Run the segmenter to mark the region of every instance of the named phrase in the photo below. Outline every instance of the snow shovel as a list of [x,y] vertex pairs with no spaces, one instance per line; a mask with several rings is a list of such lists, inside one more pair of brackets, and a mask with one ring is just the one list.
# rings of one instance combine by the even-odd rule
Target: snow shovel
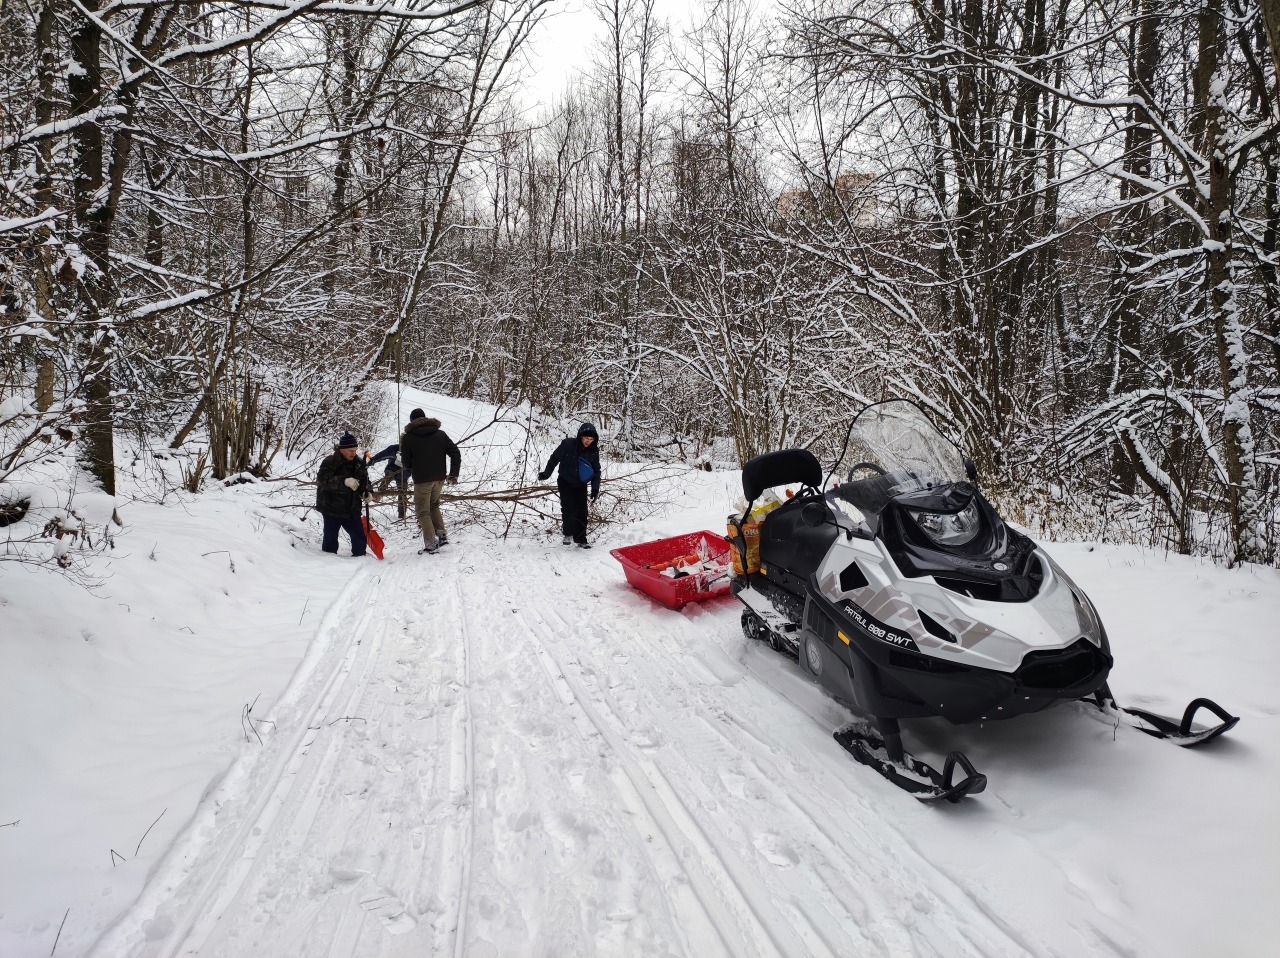
[[365,514],[362,520],[362,525],[366,535],[368,547],[379,561],[383,559],[384,545],[383,539],[380,535],[373,527],[369,518],[369,510],[367,500],[365,503]]

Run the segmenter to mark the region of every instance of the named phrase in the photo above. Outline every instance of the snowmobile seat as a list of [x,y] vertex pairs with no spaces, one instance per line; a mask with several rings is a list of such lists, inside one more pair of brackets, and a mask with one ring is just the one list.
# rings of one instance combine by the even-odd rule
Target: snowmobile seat
[[752,459],[744,465],[742,474],[743,492],[748,501],[753,503],[766,489],[791,483],[797,483],[817,489],[822,483],[822,468],[816,457],[807,449],[795,448],[763,454]]
[[807,582],[810,576],[815,573],[840,532],[835,522],[828,522],[815,526],[806,521],[803,515],[804,507],[816,500],[811,496],[796,496],[766,516],[760,532],[760,548],[761,564],[770,569],[781,567],[796,578],[786,580],[789,586]]

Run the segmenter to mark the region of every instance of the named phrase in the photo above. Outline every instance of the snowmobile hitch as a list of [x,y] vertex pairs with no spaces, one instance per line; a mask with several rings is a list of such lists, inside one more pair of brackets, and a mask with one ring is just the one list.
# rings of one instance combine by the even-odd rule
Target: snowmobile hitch
[[[897,747],[886,746],[885,741],[854,723],[843,727],[834,733],[835,740],[851,754],[855,760],[873,769],[895,785],[913,794],[919,801],[931,803],[941,801],[957,803],[965,796],[982,792],[987,784],[986,776],[976,770],[971,762],[962,752],[954,751],[948,755],[941,773],[928,764],[901,749],[900,743],[896,743]],[[957,767],[964,772],[964,778],[955,782]],[[890,739],[896,738],[896,733],[885,733]],[[894,751],[900,753],[896,760],[891,756]]]
[[[1094,695],[1083,700],[1094,705],[1103,713],[1116,714],[1127,725],[1154,737],[1185,747],[1192,747],[1214,739],[1233,728],[1239,722],[1239,717],[1231,715],[1218,704],[1207,698],[1197,698],[1188,705],[1180,721],[1143,710],[1123,707],[1118,705],[1108,686],[1104,684]],[[1202,707],[1213,713],[1222,721],[1216,726],[1196,728],[1192,724],[1195,717]],[[1132,715],[1135,720],[1123,718]]]

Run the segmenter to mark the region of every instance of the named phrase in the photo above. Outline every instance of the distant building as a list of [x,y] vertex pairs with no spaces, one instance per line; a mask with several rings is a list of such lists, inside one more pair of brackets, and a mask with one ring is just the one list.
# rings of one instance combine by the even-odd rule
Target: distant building
[[809,189],[784,191],[778,195],[775,207],[778,217],[786,223],[799,224],[812,224],[823,220],[834,223],[847,215],[851,223],[858,226],[872,226],[877,220],[875,199],[870,189],[877,175],[869,173],[845,173],[837,176],[833,188],[825,183],[816,183]]

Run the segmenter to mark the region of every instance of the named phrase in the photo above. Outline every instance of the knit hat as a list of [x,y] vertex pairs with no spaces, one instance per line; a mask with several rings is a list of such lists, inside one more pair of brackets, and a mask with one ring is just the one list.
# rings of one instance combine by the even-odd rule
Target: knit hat
[[426,414],[422,408],[416,408],[411,411],[409,418],[411,422],[418,419],[426,418]]
[[338,442],[338,448],[342,449],[349,448],[353,449],[358,447],[358,439],[349,431],[345,431]]

